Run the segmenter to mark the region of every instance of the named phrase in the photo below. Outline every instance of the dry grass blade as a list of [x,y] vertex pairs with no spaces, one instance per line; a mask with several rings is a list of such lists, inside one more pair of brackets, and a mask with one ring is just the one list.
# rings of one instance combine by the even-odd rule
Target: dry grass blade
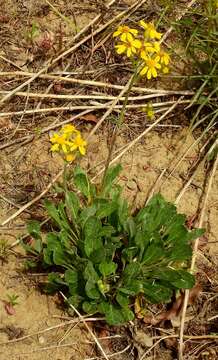
[[[122,105],[115,105],[116,99],[115,98],[114,103],[112,107],[112,102],[110,102],[103,104],[96,103],[92,105],[79,105],[75,106],[69,105],[71,106],[54,107],[39,109],[35,109],[27,110],[25,111],[25,115],[39,114],[54,113],[60,111],[62,112],[65,111],[88,110],[91,111],[106,109],[110,109],[110,111],[104,120],[106,119],[106,118],[113,110],[122,109]],[[140,103],[136,104],[130,104],[126,105],[127,110],[128,109],[142,109],[142,108],[147,106],[147,103]],[[14,112],[10,112],[0,113],[0,117],[9,117],[23,114],[23,111],[16,111]],[[176,103],[176,101],[169,101],[165,102],[155,103],[153,105],[154,108],[160,107],[164,107]],[[190,101],[188,100],[184,100],[180,103],[182,104],[187,103]]]
[[8,218],[4,221],[2,222],[1,226],[3,226],[5,225],[15,218],[28,208],[34,204],[44,196],[50,189],[53,185],[60,177],[63,173],[63,170],[61,170],[52,180],[42,192],[36,197],[23,206],[18,209],[20,210],[18,210]]
[[[207,191],[206,192],[202,209],[199,222],[199,228],[202,228],[204,222],[206,209],[210,192],[211,192],[212,184],[214,179],[218,164],[218,155],[216,155],[216,157],[211,173],[208,183]],[[180,330],[179,345],[179,360],[183,360],[183,346],[184,348],[183,341],[184,333],[185,319],[189,296],[189,290],[186,290],[185,293],[184,303],[183,306],[181,322]],[[197,254],[199,241],[199,237],[195,242],[194,246],[192,259],[191,264],[190,271],[193,272],[195,266]],[[217,140],[216,143],[217,145]]]
[[[79,100],[77,99],[84,100],[96,99],[99,100],[107,100],[107,101],[116,99],[118,97],[114,96],[105,94],[106,95],[89,94],[91,95],[84,94],[76,95],[56,94],[36,93],[22,92],[18,92],[14,95],[16,96],[30,98],[50,99],[67,100]],[[165,96],[170,94],[162,93],[154,93],[156,94],[152,94],[137,96],[131,96],[127,99],[130,101],[136,101],[155,98]],[[0,94],[10,93],[5,91],[4,91],[0,91]],[[125,97],[121,97],[118,99],[122,101],[125,100]]]
[[[135,8],[137,8],[143,4],[146,0],[142,0],[140,1],[136,1],[131,7],[124,11],[118,14],[118,15],[111,19],[105,24],[101,26],[95,31],[85,37],[85,38],[78,42],[73,46],[69,48],[54,59],[53,60],[51,59],[46,66],[42,68],[39,72],[35,74],[29,79],[11,91],[0,100],[0,105],[9,99],[19,91],[29,84],[30,84],[37,78],[44,73],[48,71],[49,68],[56,64],[61,60],[66,57],[77,49],[83,44],[94,37],[96,35],[101,32],[113,23],[121,18],[131,10]],[[94,24],[101,16],[102,15],[97,15],[91,22],[78,33],[76,34],[72,40],[74,42]],[[111,6],[115,1],[116,0],[112,0],[107,6]]]
[[[39,75],[39,78],[51,80],[56,81],[66,82],[68,83],[84,85],[96,87],[108,88],[117,90],[121,90],[125,87],[122,85],[120,85],[91,80],[80,79],[69,77],[57,76],[49,74],[41,74],[43,75]],[[134,92],[143,93],[153,93],[151,94],[159,93],[167,95],[185,95],[190,96],[194,94],[195,92],[187,90],[183,90],[181,91],[177,90],[173,90],[159,89],[134,86],[130,89]],[[19,71],[15,71],[17,72],[0,72],[0,76],[4,77],[7,76],[15,78],[13,77],[19,76],[27,77],[31,77],[35,74],[34,73]]]
[[[69,321],[52,326],[34,333],[30,334],[17,338],[4,342],[0,343],[0,346],[2,346],[18,342],[25,340],[31,337],[37,336],[44,333],[57,329],[67,326],[71,324],[79,323],[80,322],[80,318],[75,318]],[[90,322],[102,320],[105,318],[94,318],[88,317],[87,316],[86,321],[92,321]]]
[[[69,305],[74,311],[78,316],[80,320],[85,326],[90,334],[94,340],[97,346],[106,360],[108,360],[108,357],[101,345],[99,341],[91,330],[89,326],[87,324],[85,319],[79,312],[72,304],[69,304]],[[63,293],[61,291],[60,293],[66,302],[67,300],[67,299]]]
[[[187,5],[185,9],[176,19],[176,21],[177,21],[183,18],[184,16],[188,11],[197,1],[198,0],[191,0]],[[163,41],[161,42],[165,41],[168,36],[174,29],[174,28],[172,25],[164,35],[161,41]]]

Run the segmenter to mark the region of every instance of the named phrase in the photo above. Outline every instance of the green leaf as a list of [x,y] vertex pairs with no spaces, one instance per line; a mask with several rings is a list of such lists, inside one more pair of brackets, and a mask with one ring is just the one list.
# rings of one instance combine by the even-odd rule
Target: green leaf
[[85,313],[90,314],[96,314],[94,313],[98,312],[98,304],[96,302],[92,301],[88,302],[89,301],[84,301],[82,305],[82,308]]
[[101,293],[99,291],[97,286],[95,282],[91,280],[88,280],[86,283],[85,287],[85,291],[88,297],[92,299],[99,299],[101,297]]
[[83,275],[85,280],[92,280],[92,281],[97,283],[98,279],[99,281],[99,276],[98,274],[94,268],[93,264],[89,261],[85,268]]
[[141,264],[138,262],[134,262],[129,264],[128,264],[125,269],[123,273],[124,281],[127,282],[131,282],[133,278],[135,280],[137,278],[141,271]]
[[128,296],[125,295],[120,292],[118,292],[118,294],[116,296],[116,300],[121,307],[125,307],[129,305],[129,300]]
[[102,227],[100,220],[93,216],[94,217],[89,217],[85,224],[84,229],[84,248],[87,256],[90,256],[91,253],[96,250],[102,247],[102,241],[100,236],[100,232]]
[[27,223],[27,230],[30,235],[35,239],[37,239],[35,240],[41,239],[41,229],[40,222],[39,222],[35,220],[32,220]]
[[75,185],[80,192],[88,199],[90,199],[91,195],[91,186],[87,175],[85,171],[78,166],[75,168],[74,175],[74,181]]
[[60,276],[59,273],[50,272],[48,276],[48,285],[47,283],[45,289],[47,293],[51,294],[59,290],[64,289],[62,288],[66,286],[66,284]]
[[103,191],[102,189],[103,196],[107,196],[110,191],[112,187],[114,181],[117,177],[121,171],[122,170],[122,166],[119,164],[108,168],[104,179],[103,186]]
[[190,245],[183,245],[182,243],[175,246],[173,246],[166,252],[166,256],[169,260],[170,261],[184,261],[190,259],[192,255],[192,249]]
[[67,269],[65,272],[64,276],[65,282],[75,287],[75,289],[77,288],[78,284],[78,272],[75,270]]
[[46,265],[53,265],[53,252],[47,248],[44,248],[43,251],[43,260]]
[[145,297],[152,303],[156,303],[167,302],[170,300],[173,294],[173,290],[167,285],[165,286],[157,282],[153,281],[148,281],[143,283],[143,289]]
[[191,274],[188,272],[184,270],[177,270],[178,276],[179,274],[179,279],[172,281],[171,282],[172,285],[179,289],[188,289],[192,288],[195,284],[195,277]]
[[79,204],[79,200],[75,193],[73,192],[67,191],[65,196],[66,204],[67,207],[73,219],[75,220],[77,217],[80,205]]
[[126,230],[130,238],[133,238],[136,234],[136,225],[133,218],[131,217],[129,217],[126,222],[125,225],[125,232]]
[[65,251],[61,248],[57,248],[59,249],[55,249],[53,253],[53,261],[55,265],[58,265],[66,267],[67,265],[67,268],[70,263],[70,261],[68,257],[66,252],[63,252]]
[[116,231],[113,226],[109,225],[104,225],[101,230],[100,232],[100,236],[103,237],[108,237],[110,238],[115,232],[116,234]]
[[117,203],[115,202],[109,202],[109,203],[101,205],[99,209],[98,209],[96,213],[96,217],[99,217],[97,218],[102,219],[109,216],[110,215],[117,209]]
[[106,314],[109,310],[110,305],[109,303],[105,301],[101,301],[98,305],[98,312],[101,314]]
[[78,308],[83,300],[84,298],[81,296],[77,294],[72,294],[67,300],[69,304],[73,305],[76,308]]
[[106,313],[105,314],[106,320],[109,325],[120,325],[125,322],[125,320],[124,318],[120,307],[110,304]]
[[164,252],[163,248],[159,247],[154,243],[152,243],[146,250],[143,257],[143,264],[150,265],[161,260],[164,256]]
[[123,287],[119,288],[119,291],[127,295],[134,296],[142,292],[143,288],[142,282],[139,280],[134,280],[134,281],[126,283],[124,283]]
[[56,223],[61,228],[62,223],[61,221],[61,217],[60,219],[59,213],[57,209],[54,204],[46,199],[45,202],[45,206],[47,210],[48,214]]
[[128,321],[130,321],[134,319],[134,315],[132,311],[127,307],[123,307],[125,308],[119,306],[110,304],[105,310],[106,310],[105,314],[106,320],[109,325],[120,325]]
[[129,209],[128,204],[126,200],[126,199],[121,198],[119,201],[118,216],[119,224],[121,225],[121,229],[124,228],[125,230],[125,227],[127,220],[129,216]]
[[134,320],[135,316],[133,312],[126,306],[127,307],[123,307],[121,311],[123,316],[124,321],[122,322],[128,322]]
[[102,262],[99,266],[99,270],[104,277],[109,276],[107,275],[115,274],[117,268],[117,264],[111,261],[112,262],[107,262],[106,261]]
[[138,252],[138,248],[135,246],[133,247],[129,247],[123,250],[122,253],[122,259],[125,261],[132,262],[133,260],[136,256]]
[[38,239],[34,241],[34,245],[33,246],[36,251],[36,252],[40,254],[43,248],[42,241],[41,239]]
[[81,224],[82,229],[85,225],[87,220],[91,217],[95,215],[96,211],[96,206],[94,205],[95,206],[88,207],[83,209],[80,214],[79,220]]
[[68,220],[65,210],[65,204],[62,202],[61,201],[58,205],[58,212],[60,216],[61,222],[61,229],[63,229],[63,228],[70,232],[71,232],[71,227]]

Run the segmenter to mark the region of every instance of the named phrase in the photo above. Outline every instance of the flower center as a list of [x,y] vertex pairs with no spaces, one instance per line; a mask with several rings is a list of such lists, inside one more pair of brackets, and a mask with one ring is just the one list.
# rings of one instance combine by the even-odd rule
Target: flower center
[[129,31],[129,27],[128,26],[124,26],[122,30],[123,33],[128,33]]
[[151,68],[155,66],[155,61],[151,59],[147,60],[147,65],[150,69]]

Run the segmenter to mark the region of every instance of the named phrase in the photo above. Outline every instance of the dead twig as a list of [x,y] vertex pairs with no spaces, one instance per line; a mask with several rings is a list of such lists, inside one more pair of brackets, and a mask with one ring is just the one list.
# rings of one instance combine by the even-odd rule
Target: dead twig
[[[106,360],[108,360],[108,357],[104,350],[99,341],[94,334],[90,328],[87,324],[86,320],[85,319],[73,305],[69,303],[69,305],[74,311],[77,315],[82,323],[83,323],[94,340],[97,346]],[[66,302],[67,300],[67,299],[65,295],[61,292],[60,293],[61,295]]]
[[[118,90],[122,90],[125,86],[121,85],[106,83],[98,81],[90,80],[80,79],[69,77],[59,76],[48,74],[43,74],[38,76],[39,78],[51,80],[57,82],[57,81],[70,83],[80,85],[84,85],[96,87],[99,87]],[[187,90],[182,90],[182,91],[150,88],[134,86],[131,89],[132,92],[145,93],[153,93],[151,94],[159,93],[167,95],[178,95],[191,96],[196,93],[195,92]],[[13,78],[17,76],[30,77],[34,76],[36,74],[31,72],[15,71],[17,72],[0,72],[0,76],[12,76]]]
[[[114,22],[118,20],[131,10],[138,7],[142,5],[146,0],[141,0],[143,1],[137,1],[130,7],[111,19],[105,24],[101,26],[96,30],[92,33],[86,36],[85,38],[78,42],[73,46],[69,48],[54,59],[51,59],[44,68],[42,68],[39,72],[35,74],[29,79],[11,91],[0,100],[0,104],[2,104],[13,96],[19,91],[21,90],[29,84],[30,84],[41,75],[46,72],[47,72],[49,68],[56,64],[65,57],[66,57],[70,54],[71,54],[83,44],[87,42],[89,40],[94,36],[98,34],[108,27]],[[88,30],[92,25],[98,21],[101,16],[101,14],[99,14],[86,26],[78,33],[76,34],[72,40],[72,42],[76,42],[78,38]],[[112,0],[108,5],[105,6],[110,7],[115,1],[116,0]]]
[[[209,196],[210,193],[217,168],[218,164],[218,154],[215,159],[214,163],[208,183],[207,191],[206,192],[202,209],[199,222],[199,228],[202,228],[204,222],[205,214]],[[184,302],[182,312],[180,331],[179,342],[179,360],[183,360],[183,343],[184,333],[185,319],[189,296],[189,290],[186,290],[185,293]],[[198,250],[199,238],[195,240],[190,270],[192,272],[194,271]]]

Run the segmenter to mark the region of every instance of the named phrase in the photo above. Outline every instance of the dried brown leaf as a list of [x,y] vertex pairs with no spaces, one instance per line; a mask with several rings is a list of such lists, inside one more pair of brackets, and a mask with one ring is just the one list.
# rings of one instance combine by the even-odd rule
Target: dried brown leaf
[[4,302],[4,307],[7,313],[7,314],[13,316],[11,315],[15,315],[16,312],[14,307],[8,302]]
[[93,114],[88,114],[80,117],[81,120],[86,120],[84,121],[90,122],[97,123],[98,121],[97,117]]

